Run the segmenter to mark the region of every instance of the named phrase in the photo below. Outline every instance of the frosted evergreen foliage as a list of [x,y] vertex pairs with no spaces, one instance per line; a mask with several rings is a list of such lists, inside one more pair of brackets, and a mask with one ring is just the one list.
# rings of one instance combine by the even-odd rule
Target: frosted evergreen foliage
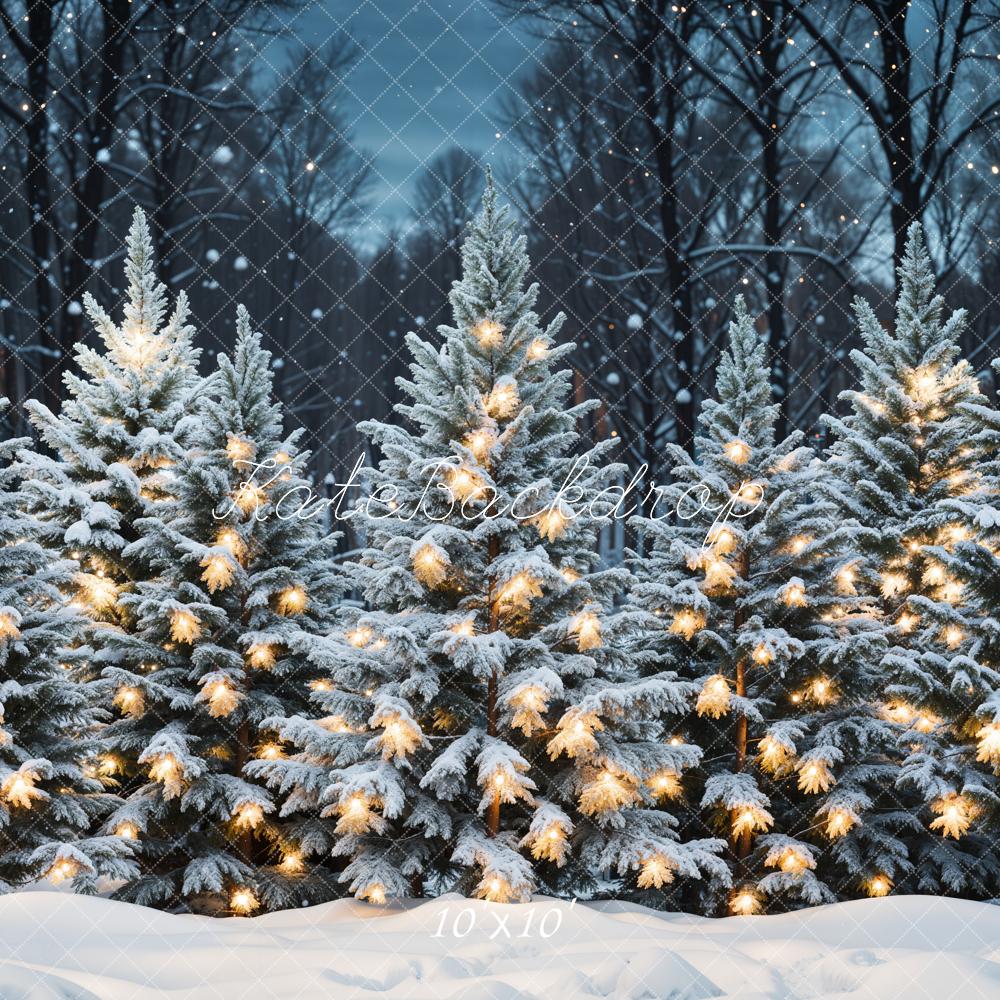
[[688,904],[712,912],[755,912],[776,896],[781,904],[829,901],[841,890],[842,875],[831,858],[831,837],[825,829],[826,817],[840,809],[862,810],[864,802],[853,764],[857,747],[864,744],[866,720],[853,717],[853,703],[867,691],[868,675],[863,665],[879,648],[880,638],[846,588],[837,586],[847,562],[842,555],[847,534],[829,502],[816,502],[815,489],[824,472],[797,432],[782,442],[774,439],[777,406],[772,401],[766,352],[742,299],[737,299],[729,344],[718,365],[715,396],[703,404],[693,456],[672,446],[673,480],[658,499],[656,509],[637,525],[649,543],[649,555],[637,561],[633,600],[647,615],[639,656],[649,670],[674,667],[697,688],[692,713],[676,728],[674,740],[704,748],[700,796],[687,799],[687,822],[696,829],[702,823],[727,838],[733,889],[717,884]]
[[270,717],[308,713],[319,673],[305,655],[330,621],[339,586],[332,562],[333,538],[325,536],[314,507],[302,507],[311,490],[301,474],[308,456],[297,448],[298,434],[284,435],[280,408],[273,400],[269,357],[242,306],[237,315],[237,340],[232,359],[222,354],[201,395],[191,449],[172,471],[171,494],[153,501],[139,526],[141,535],[123,554],[153,567],[157,575],[120,598],[136,627],[107,640],[115,655],[96,687],[115,718],[104,731],[105,744],[118,763],[127,798],[108,823],[108,830],[128,831],[137,844],[143,872],[118,891],[118,896],[141,902],[244,914],[329,898],[335,885],[313,858],[328,856],[332,843],[325,824],[306,815],[283,819],[264,783],[248,773],[248,763],[284,757],[286,747],[264,722]]
[[[993,566],[997,414],[983,397],[969,364],[959,358],[965,315],[961,309],[946,318],[943,299],[934,292],[934,274],[919,226],[912,226],[900,272],[894,331],[884,329],[867,303],[855,303],[865,349],[852,353],[860,375],[860,390],[843,393],[851,412],[842,420],[830,420],[837,438],[825,488],[844,516],[859,523],[854,541],[858,589],[872,600],[890,645],[878,669],[882,680],[874,707],[896,730],[897,781],[878,799],[877,810],[891,819],[891,834],[869,844],[865,854],[880,852],[886,876],[896,891],[952,892],[978,896],[995,895],[1000,866],[995,847],[998,784],[993,770],[1000,758],[992,727],[1000,682],[995,655],[995,606],[988,606]],[[904,861],[895,865],[890,856],[903,850]]]
[[104,792],[94,736],[97,715],[85,689],[71,680],[63,662],[64,648],[80,635],[83,623],[79,615],[66,607],[62,592],[71,585],[75,565],[52,552],[40,540],[46,533],[40,521],[20,508],[21,496],[14,456],[29,444],[24,438],[0,443],[0,893],[10,892],[47,876],[54,883],[71,882],[77,891],[94,892],[99,876],[124,877],[133,871],[130,845],[116,837],[93,837],[88,834],[114,806],[114,797]]
[[537,890],[586,892],[601,877],[650,888],[724,869],[715,857],[718,841],[681,842],[669,802],[683,773],[699,761],[698,747],[664,742],[661,718],[685,712],[693,689],[667,672],[641,677],[620,649],[632,626],[628,617],[611,614],[626,575],[599,566],[596,539],[601,522],[588,514],[586,504],[618,471],[601,465],[605,444],[589,450],[572,494],[557,495],[573,466],[578,422],[593,404],[566,407],[571,374],[559,365],[573,347],[554,343],[562,315],[543,329],[534,310],[537,286],[525,286],[528,256],[491,183],[462,249],[463,273],[450,295],[455,325],[441,327],[439,347],[410,334],[412,377],[399,383],[411,401],[396,408],[406,425],[362,424],[385,455],[374,474],[373,499],[361,509],[369,544],[351,572],[369,607],[349,615],[344,631],[318,647],[312,657],[329,672],[333,690],[321,695],[325,720],[286,719],[280,731],[302,749],[294,759],[266,764],[275,785],[294,788],[287,808],[321,810],[337,835],[336,853],[347,860],[344,879],[356,895],[371,900],[455,889],[494,901],[521,901]]

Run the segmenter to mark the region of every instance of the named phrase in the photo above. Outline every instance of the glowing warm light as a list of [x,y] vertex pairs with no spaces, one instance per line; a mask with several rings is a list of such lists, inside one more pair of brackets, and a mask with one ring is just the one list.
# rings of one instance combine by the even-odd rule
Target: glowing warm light
[[835,779],[826,762],[821,760],[804,761],[800,766],[797,785],[800,790],[808,794],[815,794],[821,791],[826,792],[835,783]]
[[996,767],[1000,766],[1000,724],[994,722],[983,725],[977,732],[977,761],[984,763],[988,763]]
[[945,627],[941,636],[943,642],[950,648],[955,648],[963,641],[965,634],[963,630],[956,625],[952,624]]
[[800,555],[805,549],[813,541],[812,537],[800,535],[792,538],[789,543],[788,548],[792,555]]
[[761,900],[755,891],[749,888],[742,888],[735,891],[730,898],[730,910],[733,915],[742,916],[754,915],[760,913],[762,908]]
[[53,864],[48,873],[49,878],[53,884],[60,884],[65,881],[72,879],[77,873],[77,863],[70,859],[60,859]]
[[485,881],[478,894],[487,901],[498,903],[508,903],[514,896],[514,892],[507,880],[497,876],[495,876]]
[[944,569],[940,564],[932,563],[925,570],[922,578],[925,583],[930,586],[939,586],[945,583],[947,578]]
[[433,546],[426,544],[417,549],[413,557],[414,574],[425,587],[433,588],[438,586],[446,580],[446,568],[448,564],[442,552]]
[[805,607],[807,603],[804,586],[799,581],[792,581],[785,586],[780,592],[782,601],[789,607]]
[[632,783],[621,778],[609,771],[602,771],[598,777],[584,785],[581,795],[579,806],[582,813],[592,815],[614,811],[628,805],[632,805],[640,799]]
[[653,773],[647,780],[647,785],[656,797],[670,799],[678,797],[682,792],[682,785],[680,776],[676,771],[665,769]]
[[422,744],[422,735],[418,727],[412,722],[398,715],[385,719],[382,734],[378,741],[382,752],[383,760],[403,759]]
[[767,862],[772,866],[780,867],[781,871],[790,874],[799,874],[809,868],[809,861],[805,854],[794,847],[789,847],[777,858],[773,861]]
[[260,907],[260,903],[254,893],[248,888],[239,888],[234,891],[230,898],[230,906],[233,912],[239,915],[246,916],[256,911]]
[[736,574],[735,567],[726,561],[710,553],[705,553],[701,560],[701,566],[705,573],[703,588],[706,592],[722,592],[729,588]]
[[838,592],[844,595],[852,595],[856,594],[856,578],[857,574],[854,566],[850,565],[841,568],[837,573],[835,579]]
[[544,511],[533,519],[535,525],[541,538],[546,539],[550,542],[556,541],[565,531],[569,520],[559,508],[551,508]]
[[530,606],[530,599],[542,596],[542,591],[539,581],[523,570],[511,578],[500,588],[497,594],[496,601],[500,609],[507,612],[527,611]]
[[233,499],[236,505],[244,515],[257,511],[266,501],[266,494],[262,487],[254,483],[244,482],[237,487],[233,494]]
[[473,333],[481,347],[488,349],[493,349],[502,345],[504,328],[501,324],[491,318],[487,318],[479,322],[473,329]]
[[960,581],[954,580],[949,580],[941,586],[939,595],[942,600],[948,603],[955,604],[959,603],[962,599],[964,591],[964,586]]
[[556,733],[550,740],[547,746],[550,758],[554,760],[564,751],[571,759],[584,754],[592,754],[598,746],[594,731],[604,731],[604,724],[595,712],[579,713],[569,712],[559,722]]
[[884,572],[881,578],[881,593],[886,598],[890,598],[906,592],[909,588],[909,583],[905,574],[894,572]]
[[704,616],[689,609],[684,609],[676,614],[669,628],[670,633],[681,635],[688,641],[699,631],[705,627],[706,620]]
[[720,675],[714,675],[706,679],[696,702],[696,710],[699,716],[707,715],[716,720],[728,713],[731,701],[731,691],[730,686],[726,678]]
[[534,837],[532,844],[532,856],[537,860],[549,861],[561,866],[565,863],[568,846],[565,829],[558,823],[552,823]]
[[836,839],[847,834],[858,821],[853,813],[845,809],[833,808],[826,813],[826,834],[831,839]]
[[578,650],[582,652],[602,647],[601,625],[600,620],[596,614],[588,611],[576,615],[571,623],[570,632],[576,636]]
[[350,645],[356,648],[362,648],[368,645],[373,638],[373,632],[370,627],[361,625],[349,630],[345,633],[345,637]]
[[758,757],[762,768],[772,774],[779,774],[790,766],[794,758],[792,750],[769,734],[761,739],[758,746]]
[[112,608],[116,603],[118,595],[118,589],[114,581],[106,577],[102,574],[80,574],[76,577],[84,598],[96,611],[103,611]]
[[748,461],[751,455],[751,447],[740,439],[735,439],[726,443],[723,450],[727,458],[732,462],[739,465],[744,464]]
[[284,873],[289,874],[298,874],[302,872],[304,868],[303,858],[301,854],[295,851],[289,851],[283,857],[279,866]]
[[302,613],[308,605],[308,598],[304,588],[296,585],[285,588],[278,594],[277,609],[278,614],[287,616]]
[[548,691],[540,685],[528,685],[515,692],[509,699],[512,707],[516,710],[511,721],[512,727],[520,729],[526,736],[530,736],[534,733],[545,728],[545,722],[540,714],[548,709]]
[[138,839],[139,831],[136,825],[130,822],[121,822],[115,829],[115,835],[123,839],[133,841]]
[[907,634],[912,631],[919,621],[919,615],[907,611],[900,614],[896,622],[896,626],[900,633]]
[[181,770],[177,761],[171,754],[163,754],[154,759],[150,768],[150,778],[164,785],[164,790],[167,797],[174,797],[180,794],[181,788]]
[[708,541],[714,549],[717,555],[722,556],[730,554],[737,548],[738,541],[732,530],[725,526],[718,526],[709,533]]
[[241,560],[245,557],[247,550],[247,546],[238,532],[231,528],[224,528],[218,532],[215,541],[216,546],[221,547],[228,551],[235,559]]
[[366,899],[369,903],[380,906],[385,904],[387,900],[386,889],[380,884],[377,883],[367,887],[360,895],[359,898]]
[[234,566],[228,557],[220,555],[208,555],[201,562],[204,571],[201,576],[201,580],[206,584],[210,593],[226,588],[232,583],[234,575]]
[[757,504],[763,499],[763,487],[759,484],[751,482],[742,485],[736,493],[736,498],[741,501],[748,504],[752,503]]
[[217,680],[208,683],[203,688],[203,692],[207,701],[209,713],[212,717],[224,717],[230,714],[239,704],[239,693],[226,680]]
[[328,692],[334,689],[332,682],[327,679],[321,678],[310,681],[308,685],[311,690],[318,692]]
[[143,713],[145,706],[143,691],[137,687],[127,686],[118,687],[112,703],[120,709],[123,714],[135,717],[139,716]]
[[281,759],[284,757],[282,748],[279,744],[273,743],[266,743],[259,748],[257,755],[260,759],[273,760]]
[[640,871],[637,881],[638,888],[654,888],[658,889],[673,881],[674,875],[671,865],[663,855],[655,854],[643,858],[640,862]]
[[892,886],[892,882],[887,876],[879,874],[869,879],[866,885],[866,890],[870,897],[884,897],[890,893]]
[[935,801],[931,805],[931,810],[938,818],[930,823],[930,830],[940,830],[943,836],[953,838],[957,840],[968,830],[978,810],[972,801],[964,795],[956,794]]
[[247,650],[246,654],[249,665],[255,669],[264,670],[270,669],[276,663],[276,648],[274,644],[266,643],[253,643]]
[[548,355],[549,347],[545,340],[536,337],[528,346],[526,353],[526,359],[531,362],[542,360]]
[[516,384],[511,380],[507,379],[497,383],[492,390],[483,400],[484,407],[489,415],[495,419],[505,419],[515,415],[520,405],[520,400]]
[[832,703],[836,697],[833,685],[826,677],[817,677],[811,684],[809,688],[809,693],[813,701],[820,705],[826,705]]
[[475,633],[475,625],[473,619],[468,619],[450,626],[450,631],[457,635],[465,637],[472,637]]
[[255,451],[254,444],[250,441],[231,434],[227,438],[226,453],[227,457],[233,462],[246,462],[252,459]]
[[339,806],[340,817],[335,829],[338,834],[348,834],[359,835],[367,832],[371,825],[373,817],[370,803],[362,793],[355,793]]
[[468,433],[462,441],[480,464],[485,464],[490,451],[497,440],[496,434],[488,429],[478,429]]
[[767,830],[773,823],[773,817],[763,809],[755,805],[749,804],[733,809],[732,828],[732,834],[735,839],[744,835]]
[[195,615],[189,611],[181,609],[176,609],[171,612],[170,621],[171,638],[176,642],[193,643],[202,633],[201,623]]
[[16,639],[21,635],[14,618],[10,613],[0,613],[0,640]]
[[256,829],[264,820],[264,812],[262,807],[256,803],[243,803],[238,808],[236,812],[233,816],[233,823],[235,828],[239,831],[248,831]]
[[945,533],[947,541],[953,544],[959,543],[970,539],[970,534],[966,527],[958,524],[953,524],[948,527]]
[[929,367],[922,367],[914,370],[910,377],[910,396],[919,403],[932,403],[937,399],[939,392],[938,383],[934,369]]
[[560,569],[560,573],[565,581],[568,583],[574,583],[580,579],[580,573],[571,567],[564,567]]
[[479,498],[484,493],[484,483],[472,470],[464,466],[448,471],[448,487],[452,495],[459,501],[463,502]]
[[0,793],[10,806],[30,809],[32,805],[32,799],[40,794],[34,786],[35,776],[33,772],[20,771],[9,774],[0,786]]

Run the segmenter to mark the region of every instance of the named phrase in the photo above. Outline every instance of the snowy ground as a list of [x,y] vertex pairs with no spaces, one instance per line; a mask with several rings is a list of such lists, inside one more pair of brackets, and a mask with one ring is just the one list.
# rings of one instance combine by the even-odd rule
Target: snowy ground
[[716,920],[668,915],[624,905],[583,906],[541,901],[525,906],[498,906],[451,898],[379,910],[349,900],[247,920],[176,916],[106,900],[39,892],[0,897],[0,999],[5,1000],[140,1000],[169,997],[173,1000],[384,997],[394,1000],[541,1000],[740,997],[745,998],[864,998],[922,1000],[974,1000],[1000,997],[1000,907],[955,900],[907,897],[859,901],[787,915]]

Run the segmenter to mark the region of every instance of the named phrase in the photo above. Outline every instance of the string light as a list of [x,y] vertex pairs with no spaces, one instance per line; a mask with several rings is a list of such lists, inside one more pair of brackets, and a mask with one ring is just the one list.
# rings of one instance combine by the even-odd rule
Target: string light
[[733,809],[732,834],[736,840],[745,834],[752,834],[758,831],[766,831],[773,823],[773,817],[763,809],[753,804],[746,804]]
[[548,691],[540,685],[528,685],[513,693],[509,699],[512,707],[516,710],[511,721],[512,727],[520,729],[526,736],[530,736],[546,727],[541,713],[547,710]]
[[478,894],[487,901],[498,903],[508,903],[514,896],[513,889],[507,880],[499,876],[494,876],[484,880],[483,885]]
[[113,607],[116,603],[118,595],[118,589],[113,580],[104,577],[103,573],[99,575],[79,574],[77,579],[86,601],[97,611],[104,611]]
[[647,784],[657,798],[671,799],[679,797],[683,789],[680,776],[677,772],[669,769],[664,769],[653,773],[647,780]]
[[473,327],[473,333],[481,347],[491,350],[502,345],[504,328],[501,324],[490,317],[481,321]]
[[809,688],[809,693],[813,701],[820,705],[826,705],[835,701],[836,697],[832,683],[826,677],[819,677],[813,680]]
[[580,573],[571,567],[564,567],[560,569],[560,574],[566,582],[572,584],[580,579]]
[[768,859],[767,864],[772,867],[778,867],[787,874],[800,874],[810,867],[808,858],[803,852],[794,847],[788,847],[785,851],[772,859]]
[[898,618],[896,622],[896,627],[901,634],[907,634],[912,631],[919,621],[919,616],[913,612],[904,611]]
[[226,549],[230,554],[234,558],[240,561],[246,556],[247,548],[246,544],[237,531],[231,528],[223,528],[218,532],[215,542],[216,546]]
[[474,636],[475,632],[475,625],[473,619],[468,619],[450,626],[450,631],[454,634],[468,638]]
[[950,648],[955,648],[963,641],[965,634],[963,630],[956,625],[952,624],[945,627],[942,633],[941,637],[944,643]]
[[601,625],[600,620],[596,614],[588,611],[576,615],[571,623],[570,632],[577,637],[577,649],[581,652],[602,647]]
[[550,759],[555,760],[563,751],[571,758],[594,753],[599,747],[594,732],[604,730],[604,724],[595,712],[580,713],[568,712],[559,722],[556,733],[549,741],[547,747]]
[[759,643],[754,649],[752,655],[753,662],[760,666],[767,666],[773,661],[774,657],[769,647],[764,643]]
[[730,898],[730,910],[733,915],[742,916],[748,916],[760,913],[762,909],[762,904],[758,895],[752,888],[743,887],[734,891]]
[[244,832],[254,830],[264,821],[264,812],[262,806],[257,803],[243,803],[239,807],[233,817],[234,828],[238,831]]
[[436,587],[445,581],[447,561],[440,550],[428,544],[426,544],[417,549],[413,557],[414,574],[423,585],[430,588]]
[[181,788],[181,770],[176,759],[170,754],[162,754],[153,759],[150,769],[150,778],[164,785],[165,795],[169,798],[180,794]]
[[275,760],[282,759],[284,755],[282,748],[279,744],[273,743],[266,743],[259,748],[257,756],[261,759],[268,760]]
[[257,484],[249,482],[242,482],[233,493],[233,500],[243,515],[257,511],[266,501],[266,492]]
[[253,643],[247,650],[247,657],[249,665],[255,669],[264,670],[270,669],[276,662],[276,645],[268,643]]
[[278,614],[285,616],[299,614],[305,610],[309,602],[304,587],[294,585],[284,589],[278,594],[277,609]]
[[854,595],[857,593],[856,588],[856,568],[852,565],[848,565],[841,568],[837,573],[835,579],[838,592],[843,595]]
[[737,548],[738,541],[734,533],[728,527],[720,525],[710,531],[708,540],[718,555],[723,556],[730,554]]
[[523,570],[511,578],[501,587],[497,594],[496,601],[501,610],[508,612],[527,611],[530,606],[530,599],[542,596],[542,591],[539,581]]
[[227,437],[226,452],[227,457],[234,463],[250,461],[253,457],[255,449],[254,444],[250,441],[239,437],[230,433]]
[[328,692],[334,689],[332,682],[324,678],[311,680],[308,685],[311,690],[318,692]]
[[228,716],[239,704],[239,694],[226,680],[216,680],[204,685],[203,692],[207,699],[209,714],[216,718]]
[[549,508],[533,519],[535,525],[541,538],[546,539],[550,542],[554,542],[565,532],[569,519],[559,508]]
[[709,553],[705,553],[701,561],[701,565],[705,573],[703,587],[706,592],[721,592],[729,589],[736,574],[735,568],[728,562]]
[[369,886],[361,893],[359,898],[365,899],[371,904],[380,906],[385,905],[387,898],[385,887],[378,882]]
[[491,430],[483,428],[469,432],[462,441],[480,464],[485,464],[490,451],[497,440],[496,434]]
[[831,808],[826,813],[826,834],[832,840],[846,835],[856,824],[858,818],[850,811],[843,808]]
[[532,856],[537,860],[545,860],[561,866],[565,863],[568,845],[565,829],[558,823],[552,823],[536,835],[532,842]]
[[623,780],[610,771],[602,771],[598,777],[584,785],[581,794],[579,808],[584,815],[592,815],[614,811],[638,801],[638,794],[630,781]]
[[234,890],[230,898],[230,906],[233,912],[239,915],[246,916],[256,911],[260,906],[259,901],[251,889],[245,887]]
[[489,416],[495,419],[507,419],[516,413],[520,405],[520,400],[516,384],[511,379],[505,379],[497,383],[488,395],[483,398],[483,404]]
[[372,819],[372,813],[370,803],[362,793],[354,793],[344,802],[340,804],[340,817],[334,831],[340,834],[346,834],[359,835],[367,832],[371,825]]
[[171,638],[176,642],[192,643],[202,635],[202,628],[199,620],[192,612],[182,609],[176,609],[171,612],[170,621]]
[[232,583],[234,575],[234,567],[229,558],[221,555],[208,555],[200,563],[204,570],[201,576],[201,580],[206,583],[210,593],[226,588]]
[[484,483],[472,470],[464,466],[448,471],[448,487],[454,497],[462,502],[479,498],[484,493]]
[[637,881],[638,888],[654,888],[659,889],[673,881],[674,875],[670,862],[662,855],[658,853],[640,859],[640,871]]
[[545,340],[536,337],[528,346],[526,353],[526,360],[533,362],[540,361],[547,357],[549,351],[549,347]]
[[887,599],[906,592],[909,588],[909,582],[907,578],[904,574],[896,572],[884,572],[881,577],[881,593]]
[[931,810],[938,818],[930,823],[930,830],[940,830],[943,836],[958,840],[969,828],[978,811],[973,802],[963,795],[955,794],[935,800],[931,805]]
[[33,772],[19,771],[8,775],[0,787],[0,793],[10,806],[30,809],[32,805],[32,799],[41,795],[35,787],[34,782],[36,777]]
[[362,648],[368,645],[371,641],[373,637],[373,632],[370,627],[361,625],[349,630],[345,633],[345,637],[350,645],[356,648]]
[[52,883],[57,885],[62,883],[75,877],[78,872],[78,866],[76,862],[70,859],[58,859],[49,870],[48,876]]
[[804,586],[798,581],[789,582],[780,592],[781,598],[787,607],[805,607],[807,603]]
[[696,711],[699,716],[707,715],[713,719],[717,719],[727,714],[729,710],[731,701],[731,690],[728,681],[721,675],[714,675],[706,679],[696,702]]
[[138,839],[139,833],[138,827],[134,824],[130,822],[122,822],[115,827],[115,835],[125,840],[134,841]]
[[869,896],[874,898],[883,897],[889,894],[892,888],[892,883],[888,876],[881,873],[870,878],[866,884],[866,890]]
[[683,636],[686,640],[690,640],[696,633],[706,626],[706,618],[690,609],[683,609],[675,615],[669,628],[669,632]]
[[758,758],[763,769],[772,774],[776,775],[789,768],[794,759],[794,755],[790,749],[771,735],[767,734],[760,741],[758,745]]
[[13,616],[8,613],[0,613],[0,639],[7,640],[19,638],[21,634]]
[[727,458],[735,464],[740,465],[745,464],[749,459],[751,455],[751,447],[740,439],[735,439],[726,443],[723,450]]
[[118,688],[113,699],[113,703],[124,714],[134,718],[141,716],[145,708],[145,702],[143,693],[141,689],[133,686],[123,686]]
[[821,791],[826,792],[836,782],[826,762],[821,760],[803,761],[799,768],[799,775],[797,785],[800,791],[810,794],[815,794]]
[[1000,766],[1000,724],[993,722],[984,725],[977,731],[977,761],[990,764],[995,767]]
[[790,541],[788,547],[791,554],[796,555],[800,555],[810,543],[814,540],[808,536],[801,535],[793,537]]
[[293,851],[285,853],[279,866],[284,873],[292,875],[301,873],[304,868],[303,857],[299,852]]
[[383,760],[403,759],[421,745],[422,737],[420,730],[415,724],[399,715],[392,715],[384,721],[383,732],[378,741],[382,752]]

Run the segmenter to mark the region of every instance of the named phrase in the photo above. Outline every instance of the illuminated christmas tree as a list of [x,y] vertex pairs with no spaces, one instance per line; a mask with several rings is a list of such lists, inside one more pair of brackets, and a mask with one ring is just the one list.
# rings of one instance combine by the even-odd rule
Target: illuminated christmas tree
[[[860,808],[852,788],[851,756],[858,742],[854,706],[869,693],[870,673],[863,665],[880,651],[880,637],[846,583],[853,570],[842,554],[851,531],[837,524],[831,503],[818,501],[814,492],[825,473],[799,434],[775,441],[776,404],[772,400],[765,347],[741,298],[737,300],[728,346],[718,365],[715,397],[703,403],[694,458],[673,446],[673,481],[640,525],[651,544],[649,554],[638,561],[633,600],[649,614],[642,657],[656,668],[671,665],[697,685],[694,710],[673,736],[705,750],[700,801],[689,800],[692,826],[703,820],[728,838],[734,888],[725,896],[729,913],[757,913],[770,897],[814,903],[835,898],[837,872],[822,864],[830,843],[829,821],[847,807]],[[723,911],[717,885],[696,904],[713,912]]]
[[160,498],[140,524],[142,536],[126,553],[146,560],[159,575],[119,598],[135,626],[107,641],[118,657],[95,686],[118,717],[104,731],[104,741],[127,781],[128,797],[109,822],[109,829],[134,838],[144,871],[117,893],[120,897],[145,903],[225,908],[240,915],[330,898],[334,885],[310,855],[329,855],[331,840],[319,818],[280,819],[269,791],[244,772],[249,761],[283,758],[286,747],[264,723],[266,718],[308,712],[312,689],[325,686],[305,656],[319,631],[328,629],[339,587],[332,563],[333,538],[324,536],[314,508],[301,507],[310,490],[301,473],[307,456],[296,451],[297,433],[284,436],[280,407],[272,401],[271,361],[242,306],[237,315],[237,340],[232,359],[220,354],[217,373],[207,380],[198,407],[198,428],[188,454],[174,467],[170,498]]
[[876,799],[874,812],[857,832],[870,831],[865,841],[844,844],[843,863],[880,880],[875,891],[959,892],[980,897],[995,894],[1000,868],[994,843],[999,786],[993,768],[999,759],[993,727],[1000,676],[997,671],[995,605],[990,605],[995,537],[991,504],[996,494],[995,466],[997,416],[982,395],[970,366],[958,356],[965,315],[961,310],[944,319],[944,301],[934,293],[934,275],[919,226],[912,226],[900,272],[894,331],[886,331],[865,302],[855,304],[865,348],[852,354],[860,373],[861,390],[843,393],[852,410],[843,420],[830,420],[837,438],[824,488],[844,517],[856,521],[857,589],[875,604],[890,646],[879,667],[878,711],[895,729],[897,779]]
[[558,366],[572,346],[553,343],[563,317],[542,328],[533,309],[538,286],[524,287],[529,261],[491,182],[463,248],[463,275],[450,292],[455,326],[439,328],[444,343],[438,348],[410,334],[413,378],[399,383],[412,402],[396,407],[407,425],[363,424],[385,455],[374,476],[372,501],[362,509],[369,545],[351,573],[371,608],[351,614],[343,634],[318,647],[313,657],[329,671],[331,691],[320,694],[325,720],[286,719],[280,732],[302,749],[293,760],[256,764],[278,787],[294,789],[289,807],[319,810],[332,821],[351,891],[369,900],[454,889],[495,901],[525,900],[533,890],[583,891],[600,875],[620,876],[637,888],[658,888],[680,876],[699,878],[706,867],[725,877],[715,840],[681,843],[670,808],[700,750],[662,739],[664,717],[685,711],[694,689],[667,672],[640,677],[622,651],[631,619],[610,613],[626,574],[599,568],[596,540],[601,521],[589,515],[590,503],[616,471],[600,464],[605,445],[590,449],[569,494],[559,491],[574,469],[575,424],[590,404],[565,408],[571,374]]
[[63,647],[81,633],[82,618],[66,607],[62,592],[70,586],[75,566],[38,542],[47,533],[39,520],[19,509],[22,498],[12,457],[30,442],[19,439],[0,443],[0,895],[48,875],[54,883],[72,880],[76,891],[95,891],[98,876],[127,877],[134,869],[129,845],[117,837],[89,837],[89,830],[112,810],[116,800],[104,791],[100,776],[94,770],[96,714],[85,689],[71,680],[62,660]]

